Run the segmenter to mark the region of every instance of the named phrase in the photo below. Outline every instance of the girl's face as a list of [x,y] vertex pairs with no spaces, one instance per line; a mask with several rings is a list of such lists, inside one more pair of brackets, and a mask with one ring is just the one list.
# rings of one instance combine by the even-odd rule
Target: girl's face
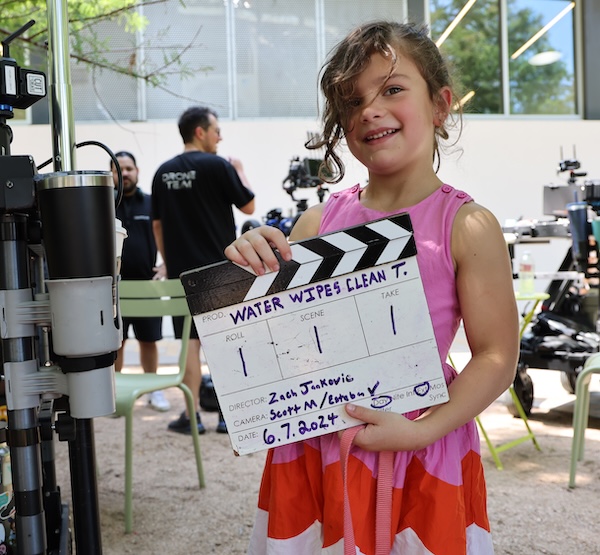
[[430,98],[427,85],[415,64],[405,56],[399,55],[391,73],[389,60],[378,54],[373,54],[369,65],[358,77],[355,88],[356,96],[351,103],[346,135],[348,146],[353,155],[369,169],[370,174],[386,176],[416,168],[432,168],[434,141],[434,128],[443,122]]

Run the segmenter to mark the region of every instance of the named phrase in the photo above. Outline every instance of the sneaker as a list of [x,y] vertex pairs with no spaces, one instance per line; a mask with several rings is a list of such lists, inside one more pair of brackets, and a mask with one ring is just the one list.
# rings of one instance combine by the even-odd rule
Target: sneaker
[[222,414],[219,410],[219,419],[218,424],[216,428],[216,432],[219,433],[223,433],[223,434],[227,433],[227,427]]
[[[191,434],[191,428],[190,421],[184,410],[177,419],[173,421],[168,424],[168,430],[179,433],[186,434]],[[200,416],[197,412],[196,416],[197,422],[198,434],[204,434],[206,430],[200,419]]]
[[148,395],[148,404],[151,408],[160,412],[165,412],[170,410],[171,406],[169,402],[165,397],[163,391],[159,390],[153,392]]

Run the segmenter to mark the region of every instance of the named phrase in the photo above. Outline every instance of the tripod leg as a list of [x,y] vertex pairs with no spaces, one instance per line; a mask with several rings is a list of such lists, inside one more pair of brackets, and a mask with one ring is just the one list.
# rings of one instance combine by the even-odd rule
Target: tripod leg
[[75,424],[75,439],[69,442],[69,453],[71,473],[71,481],[75,535],[76,552],[88,555],[102,555],[97,485],[96,478],[96,462],[93,421],[92,419],[76,419]]

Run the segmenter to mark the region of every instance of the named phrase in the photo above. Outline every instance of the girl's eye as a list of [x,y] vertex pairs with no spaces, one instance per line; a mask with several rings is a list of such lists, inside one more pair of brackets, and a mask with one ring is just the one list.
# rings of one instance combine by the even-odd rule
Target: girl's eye
[[350,99],[348,103],[350,108],[358,108],[361,104],[361,99],[359,98],[352,98],[354,99]]
[[400,93],[403,89],[401,87],[397,86],[392,86],[387,89],[386,90],[384,94],[387,95],[392,95]]

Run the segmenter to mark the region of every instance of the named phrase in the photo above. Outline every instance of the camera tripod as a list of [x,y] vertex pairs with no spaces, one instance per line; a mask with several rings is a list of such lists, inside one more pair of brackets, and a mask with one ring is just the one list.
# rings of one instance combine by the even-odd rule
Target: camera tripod
[[[71,554],[73,536],[78,554],[97,555],[102,553],[97,490],[93,418],[114,413],[114,359],[122,338],[118,306],[115,240],[115,196],[111,172],[75,171],[75,146],[69,83],[67,12],[65,0],[48,0],[51,115],[54,172],[40,175],[31,155],[11,156],[12,131],[8,123],[14,108],[25,109],[46,96],[46,76],[41,72],[21,67],[9,56],[10,42],[34,24],[33,20],[3,41],[3,55],[0,59],[0,224],[0,284],[2,367],[8,411],[7,426],[3,431],[11,454],[15,536],[7,549],[20,555]],[[68,503],[63,502],[55,475],[54,438],[68,442],[72,497],[72,527]]]

